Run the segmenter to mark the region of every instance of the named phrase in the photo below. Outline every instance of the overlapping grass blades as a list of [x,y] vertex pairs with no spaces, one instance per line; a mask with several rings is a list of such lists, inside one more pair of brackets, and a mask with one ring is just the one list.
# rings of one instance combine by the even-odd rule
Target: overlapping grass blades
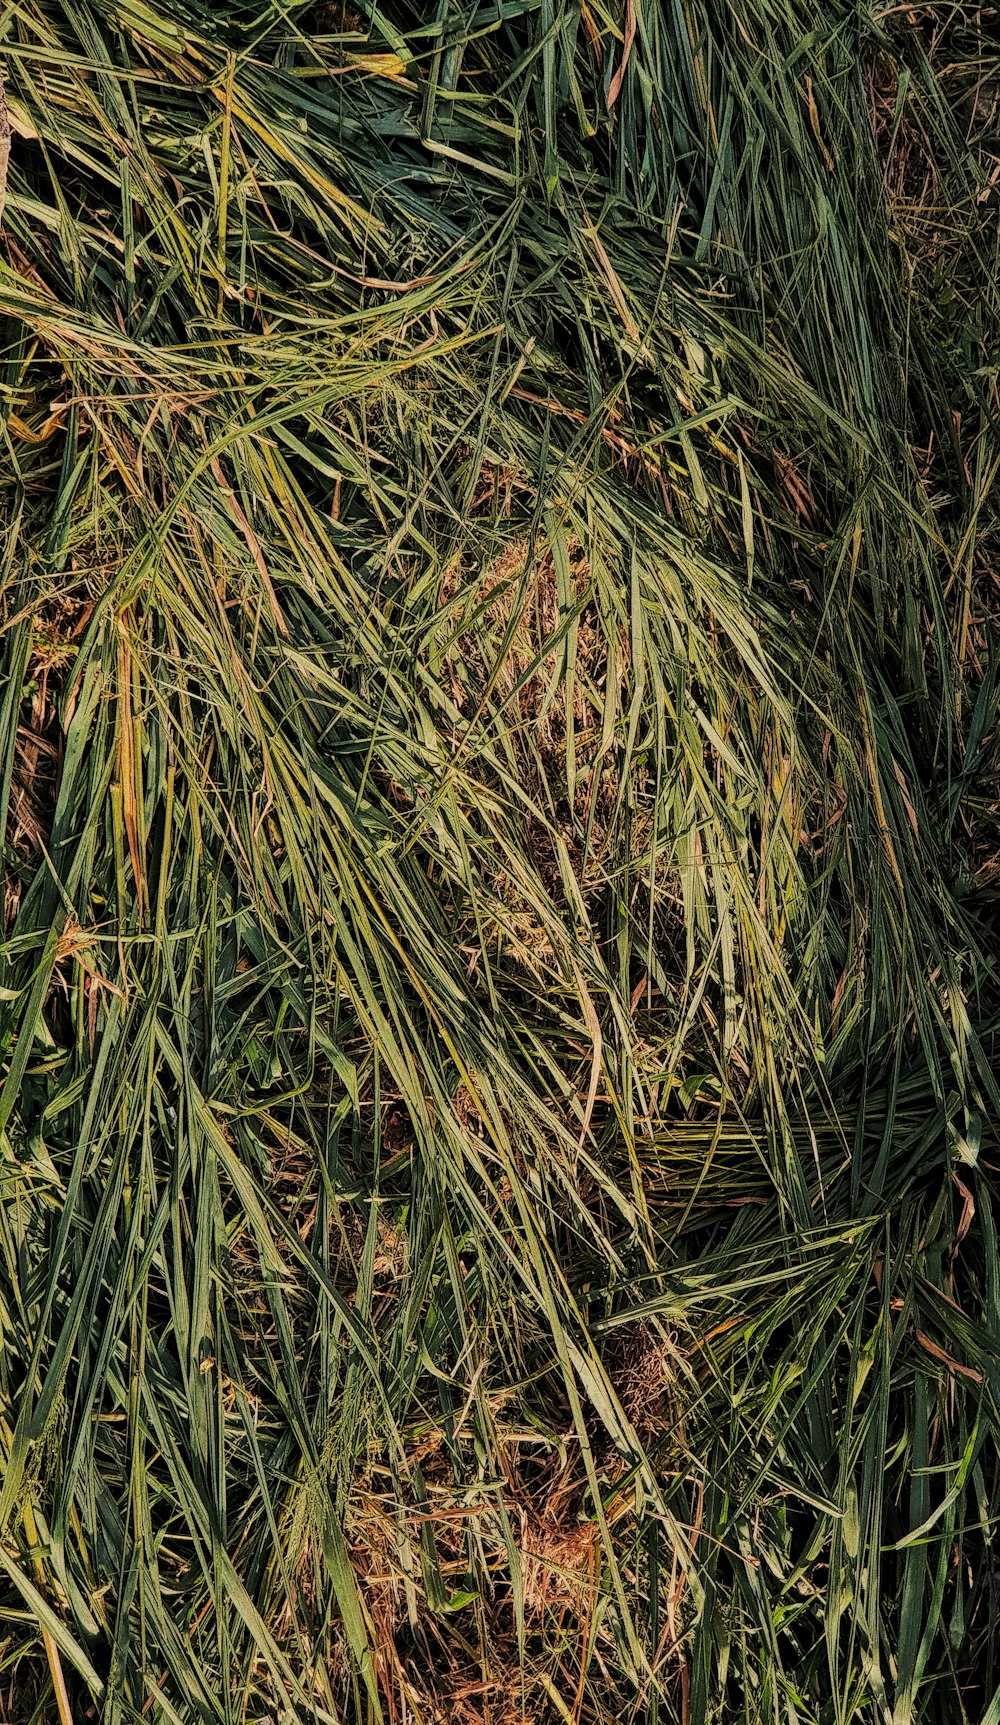
[[997,57],[981,10],[826,8],[509,0],[352,8],[17,0],[0,17],[12,146],[1,261],[5,832],[0,1339],[4,1705],[12,1719],[347,1720],[973,1721],[1000,1716],[994,1661],[998,1274],[995,1221],[996,224]]

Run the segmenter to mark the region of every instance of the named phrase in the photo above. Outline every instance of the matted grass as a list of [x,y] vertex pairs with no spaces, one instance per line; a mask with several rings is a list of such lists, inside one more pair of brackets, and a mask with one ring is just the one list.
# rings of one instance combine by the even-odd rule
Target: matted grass
[[570,0],[442,0],[436,7],[13,0],[0,13],[11,149],[0,252],[4,885],[0,1126],[0,1717],[21,1721],[454,1721],[456,1725],[998,1723],[998,1587],[997,906],[998,18],[985,8]]

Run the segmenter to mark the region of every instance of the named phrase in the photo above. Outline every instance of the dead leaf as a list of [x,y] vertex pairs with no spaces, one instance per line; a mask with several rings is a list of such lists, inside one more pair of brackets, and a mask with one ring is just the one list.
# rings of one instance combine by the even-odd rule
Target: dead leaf
[[581,17],[592,48],[597,65],[600,66],[603,58],[603,53],[600,36],[586,0],[582,0],[581,7]]
[[613,77],[608,91],[607,104],[609,110],[613,107],[620,93],[626,69],[633,50],[637,26],[635,0],[627,0],[626,9],[622,59]]
[[603,1048],[603,1037],[599,1019],[593,1000],[575,961],[570,959],[577,984],[586,1023],[592,1037],[593,1051],[589,1089],[579,1143],[582,1148],[586,1140],[598,1094]]
[[902,796],[904,805],[914,836],[919,841],[920,837],[916,813],[909,794],[906,780],[897,762],[893,759],[893,771]]
[[974,1198],[972,1193],[953,1170],[952,1178],[962,1197],[962,1209],[956,1229],[956,1247],[965,1237],[968,1232],[975,1214],[976,1207]]
[[916,1339],[922,1348],[932,1357],[944,1364],[950,1371],[958,1373],[976,1383],[982,1383],[982,1374],[970,1367],[962,1365],[949,1356],[946,1351],[921,1331],[915,1331]]
[[117,735],[119,775],[122,799],[123,816],[136,890],[139,916],[143,917],[145,898],[145,881],[139,832],[139,800],[137,794],[137,763],[133,728],[131,652],[126,620],[122,618],[119,623],[119,694]]
[[812,79],[807,76],[805,81],[810,124],[827,168],[830,173],[835,172],[835,163],[823,139],[820,128],[819,112],[814,93]]
[[801,521],[807,523],[812,519],[815,506],[811,494],[799,475],[792,460],[775,448],[771,454],[787,499],[797,518]]
[[217,481],[259,572],[271,606],[273,617],[281,635],[286,639],[290,637],[262,551],[253,529],[232,488],[227,482],[218,458],[213,456],[209,462],[209,469]]
[[0,72],[0,218],[2,218],[5,199],[10,149],[11,128],[4,96],[4,84],[2,74]]

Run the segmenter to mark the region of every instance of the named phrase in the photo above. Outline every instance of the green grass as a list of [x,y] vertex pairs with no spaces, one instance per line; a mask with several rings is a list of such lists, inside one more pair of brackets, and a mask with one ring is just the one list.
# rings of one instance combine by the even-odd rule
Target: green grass
[[890,9],[781,0],[442,0],[436,5],[13,0],[0,10],[0,49],[12,135],[0,256],[0,791],[6,820],[0,1050],[0,1717],[18,1721],[649,1725],[998,1725],[1000,1285],[996,1214],[1000,400],[996,16],[970,4]]

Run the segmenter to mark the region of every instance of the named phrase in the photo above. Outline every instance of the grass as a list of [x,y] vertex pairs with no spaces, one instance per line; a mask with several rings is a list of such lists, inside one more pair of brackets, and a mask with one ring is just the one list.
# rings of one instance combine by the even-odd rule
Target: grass
[[1000,1299],[997,1235],[998,522],[997,55],[992,8],[738,0],[696,8],[642,0],[441,0],[440,5],[11,0],[0,16],[11,146],[0,248],[4,896],[0,1045],[0,1717],[13,1721],[453,1721],[457,1725],[997,1723]]

